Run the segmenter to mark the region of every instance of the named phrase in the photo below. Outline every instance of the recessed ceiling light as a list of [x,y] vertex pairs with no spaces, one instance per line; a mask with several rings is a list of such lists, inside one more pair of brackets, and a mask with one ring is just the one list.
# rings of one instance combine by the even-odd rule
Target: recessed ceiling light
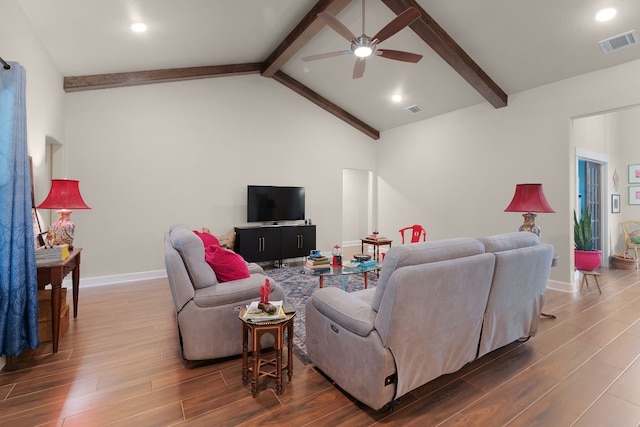
[[611,19],[616,15],[617,11],[615,8],[606,8],[601,10],[595,15],[595,19],[600,22],[602,22],[607,21]]
[[145,32],[147,29],[147,25],[143,23],[139,22],[131,25],[131,29],[132,31],[140,33],[141,32]]
[[397,103],[402,101],[402,96],[398,94],[394,94],[391,99],[395,102]]

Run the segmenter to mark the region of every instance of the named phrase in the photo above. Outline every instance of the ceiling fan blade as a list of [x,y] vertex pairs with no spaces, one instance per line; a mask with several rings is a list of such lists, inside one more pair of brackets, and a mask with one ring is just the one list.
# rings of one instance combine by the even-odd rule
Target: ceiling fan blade
[[420,12],[416,8],[410,7],[403,12],[390,22],[375,35],[371,40],[377,40],[377,44],[387,39],[395,34],[404,28],[409,25],[421,16]]
[[423,56],[418,54],[402,51],[393,50],[385,49],[378,49],[375,54],[388,59],[389,59],[407,62],[416,63],[420,61]]
[[352,50],[342,50],[344,51],[339,51],[326,53],[318,54],[307,56],[302,58],[302,60],[306,62],[311,61],[328,58],[339,56],[352,54]]
[[353,79],[357,79],[363,77],[365,69],[366,62],[366,58],[358,58],[355,63],[355,64],[353,72]]
[[330,26],[331,28],[350,42],[357,37],[343,24],[333,15],[328,12],[324,11],[317,14],[320,20],[324,21],[325,24]]

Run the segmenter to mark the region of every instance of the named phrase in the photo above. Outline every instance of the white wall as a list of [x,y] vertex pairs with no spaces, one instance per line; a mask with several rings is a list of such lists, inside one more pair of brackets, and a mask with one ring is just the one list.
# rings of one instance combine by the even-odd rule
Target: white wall
[[[162,269],[160,236],[172,222],[183,222],[195,227],[207,226],[221,234],[244,222],[244,187],[248,184],[305,185],[308,190],[308,214],[318,226],[318,248],[330,247],[341,239],[342,222],[341,180],[343,168],[377,170],[377,223],[379,231],[392,237],[400,227],[416,223],[425,225],[430,240],[465,235],[483,235],[516,230],[522,222],[522,215],[502,212],[511,199],[516,182],[541,182],[556,214],[539,214],[537,222],[543,231],[542,240],[553,244],[560,258],[558,267],[552,270],[552,278],[560,288],[573,288],[572,220],[575,170],[571,131],[572,118],[640,103],[640,89],[629,84],[640,70],[640,60],[510,96],[509,107],[497,110],[485,103],[382,133],[380,142],[373,141],[273,81],[257,76],[241,76],[67,94],[67,175],[80,180],[84,196],[94,210],[73,213],[78,230],[77,242],[89,251],[83,260],[83,275],[91,277]],[[121,257],[117,264],[106,262],[114,252]]]
[[[620,214],[614,216],[618,224],[628,220],[633,220],[640,221],[640,205],[629,205],[629,186],[639,184],[628,184],[628,166],[631,164],[640,164],[640,107],[626,109],[613,114],[611,120],[614,124],[611,131],[613,164],[616,168],[620,178],[618,192],[621,196],[621,210]],[[613,224],[612,226],[617,238],[615,244],[616,253],[621,253],[625,247],[621,229],[619,225]]]
[[215,234],[223,234],[246,222],[246,185],[254,184],[306,186],[306,214],[317,226],[317,248],[330,248],[342,238],[342,180],[344,168],[372,170],[374,166],[375,153],[373,140],[276,82],[258,75],[249,75],[72,93],[67,94],[67,149],[65,153],[66,175],[79,180],[83,197],[92,210],[73,212],[72,217],[76,225],[76,245],[84,247],[82,275],[90,277],[163,270],[162,237],[172,223],[184,223],[194,228],[207,227]]
[[378,214],[381,233],[391,234],[407,224],[419,223],[426,227],[430,240],[459,236],[476,236],[517,230],[522,221],[520,214],[505,213],[504,209],[510,201],[517,183],[540,182],[556,214],[539,214],[536,222],[542,229],[542,241],[551,243],[560,257],[558,267],[553,269],[551,277],[560,288],[572,288],[573,276],[572,216],[575,190],[574,151],[570,138],[571,118],[640,103],[640,84],[636,76],[640,73],[640,60],[630,63],[581,76],[510,96],[508,107],[496,110],[485,103],[382,133],[378,151],[378,185]]

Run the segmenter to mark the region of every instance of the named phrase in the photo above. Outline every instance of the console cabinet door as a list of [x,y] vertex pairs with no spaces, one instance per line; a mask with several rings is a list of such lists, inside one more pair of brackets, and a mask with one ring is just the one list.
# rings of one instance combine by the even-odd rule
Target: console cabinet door
[[234,247],[234,251],[241,255],[247,262],[255,262],[276,260],[280,259],[281,237],[281,232],[279,227],[267,227],[239,228],[235,228],[236,235]]
[[282,259],[294,258],[308,256],[311,249],[316,249],[316,232],[315,225],[287,226],[282,227]]

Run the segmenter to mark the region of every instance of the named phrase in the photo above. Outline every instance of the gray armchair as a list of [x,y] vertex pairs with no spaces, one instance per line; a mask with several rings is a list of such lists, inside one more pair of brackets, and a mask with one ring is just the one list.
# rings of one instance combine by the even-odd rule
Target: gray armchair
[[[205,261],[203,241],[192,230],[182,224],[171,228],[164,238],[164,250],[166,270],[177,315],[177,321],[183,357],[188,360],[206,360],[242,354],[241,331],[241,323],[238,318],[240,309],[260,298],[259,290],[267,277],[261,267],[255,264],[249,264],[250,278],[219,283],[213,270]],[[271,300],[284,300],[284,291],[280,285],[271,279]],[[262,347],[267,347],[273,344],[272,336],[266,335]]]

